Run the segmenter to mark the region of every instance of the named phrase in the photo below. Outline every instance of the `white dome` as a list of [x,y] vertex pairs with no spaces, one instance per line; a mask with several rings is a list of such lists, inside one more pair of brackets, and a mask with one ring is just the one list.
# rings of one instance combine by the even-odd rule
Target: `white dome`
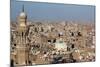
[[67,45],[66,44],[63,40],[60,39],[56,41],[58,42],[55,43],[55,48],[58,50],[63,50],[61,49],[66,50],[67,49]]
[[22,13],[20,13],[21,18],[22,17],[26,17],[26,15],[23,11]]

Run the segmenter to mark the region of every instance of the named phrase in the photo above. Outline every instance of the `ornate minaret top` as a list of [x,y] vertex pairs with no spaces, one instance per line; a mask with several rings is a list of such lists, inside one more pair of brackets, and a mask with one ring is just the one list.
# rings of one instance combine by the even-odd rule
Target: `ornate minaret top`
[[25,29],[27,25],[27,16],[24,10],[24,4],[22,7],[22,12],[19,14],[18,19],[18,26],[19,28],[17,29],[21,30],[25,30]]

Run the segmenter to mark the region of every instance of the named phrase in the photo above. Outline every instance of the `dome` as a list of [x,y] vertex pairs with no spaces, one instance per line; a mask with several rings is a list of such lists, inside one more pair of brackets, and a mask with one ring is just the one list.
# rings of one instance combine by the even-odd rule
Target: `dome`
[[58,39],[56,43],[55,44],[55,48],[58,50],[66,50],[67,49],[67,45],[66,44],[62,39]]
[[26,17],[27,16],[25,12],[21,12],[20,15],[20,17]]

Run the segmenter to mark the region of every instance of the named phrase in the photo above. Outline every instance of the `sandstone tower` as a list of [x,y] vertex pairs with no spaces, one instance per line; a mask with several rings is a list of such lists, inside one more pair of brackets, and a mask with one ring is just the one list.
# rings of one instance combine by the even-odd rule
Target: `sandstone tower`
[[16,55],[17,60],[16,58],[18,65],[28,65],[29,59],[28,60],[29,55],[28,57],[29,53],[28,55],[29,50],[28,52],[29,48],[28,50],[27,36],[27,16],[25,12],[24,11],[24,7],[23,5],[22,11],[18,17],[18,21],[17,32],[18,33],[17,36],[17,48],[16,46],[17,50],[17,55],[16,53],[17,57]]

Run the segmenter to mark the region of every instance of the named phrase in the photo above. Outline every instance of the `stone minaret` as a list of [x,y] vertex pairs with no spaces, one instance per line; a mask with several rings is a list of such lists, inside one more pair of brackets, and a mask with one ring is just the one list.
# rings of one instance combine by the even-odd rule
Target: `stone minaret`
[[18,26],[17,31],[17,50],[16,48],[17,52],[16,50],[17,54],[16,56],[17,64],[20,65],[28,65],[29,59],[29,58],[28,54],[29,50],[27,42],[27,16],[25,12],[24,11],[24,7],[23,5],[22,11],[18,17],[18,24],[17,28]]

